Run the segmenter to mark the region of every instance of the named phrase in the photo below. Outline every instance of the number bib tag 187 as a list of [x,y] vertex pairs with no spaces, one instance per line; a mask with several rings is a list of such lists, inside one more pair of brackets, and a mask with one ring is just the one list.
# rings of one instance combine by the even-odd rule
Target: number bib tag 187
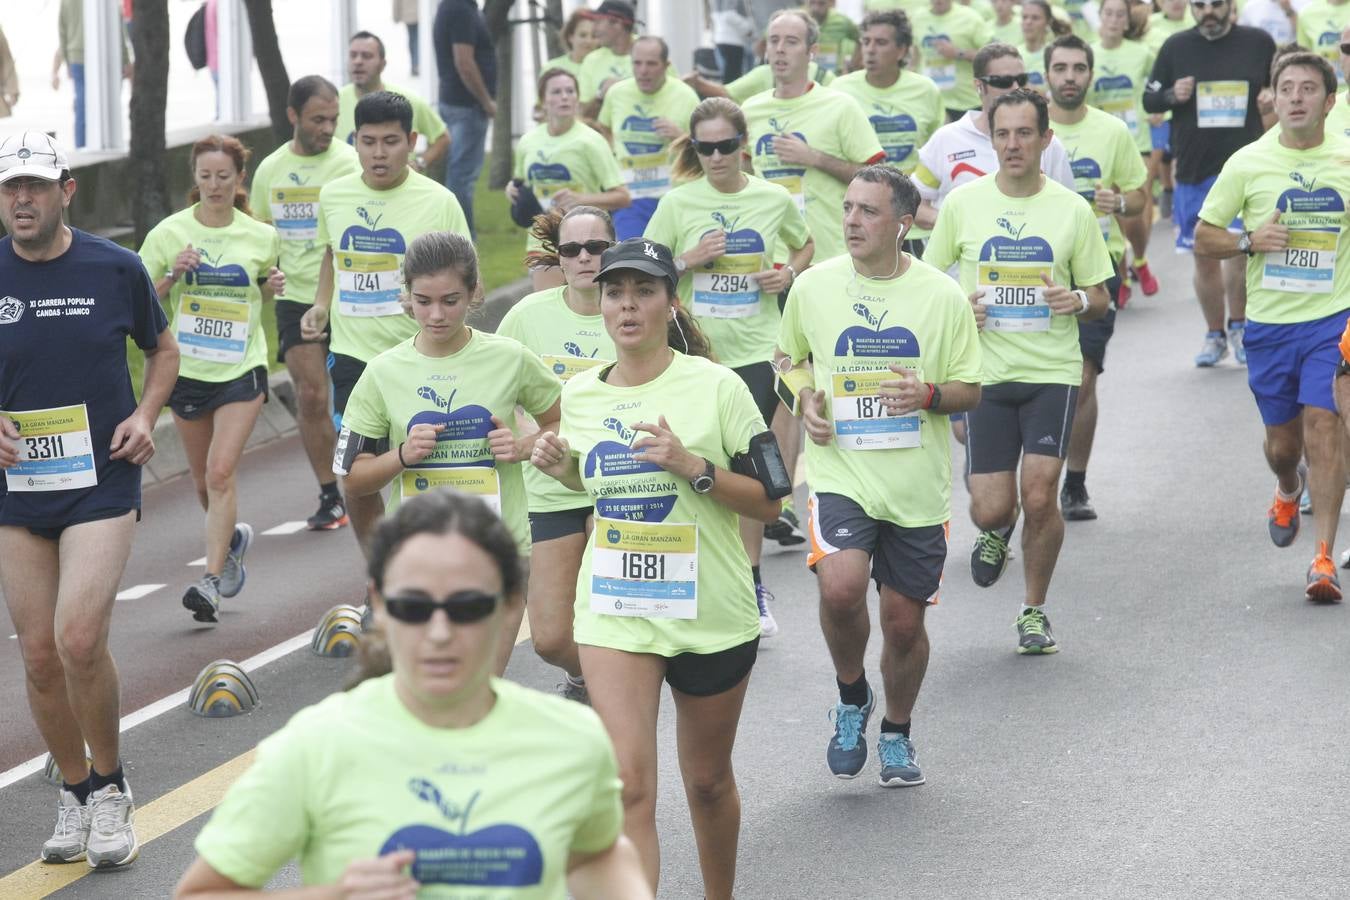
[[918,413],[896,416],[888,416],[879,395],[881,381],[897,379],[898,375],[888,370],[869,372],[837,373],[832,374],[832,415],[837,443],[840,448],[852,450],[876,450],[914,448],[921,446],[921,423]]
[[183,354],[201,360],[229,364],[243,362],[249,333],[249,304],[245,301],[236,301],[183,294],[180,299],[177,327],[177,339]]
[[632,198],[658,198],[671,187],[671,170],[665,150],[660,152],[621,157],[619,161],[622,176]]
[[1245,81],[1210,81],[1196,84],[1197,122],[1199,128],[1240,128],[1244,126],[1247,114],[1249,84]]
[[303,241],[315,240],[318,236],[319,198],[320,187],[312,186],[294,186],[272,189],[270,203],[271,217],[282,240]]
[[762,254],[733,254],[714,259],[710,270],[700,270],[693,273],[694,315],[718,318],[741,318],[753,316],[759,312],[761,294],[758,281],[751,276],[760,270]]
[[596,516],[593,536],[591,579],[591,611],[597,614],[651,618],[694,619],[697,615],[698,536],[696,524],[637,522],[620,521]]
[[334,261],[339,290],[338,304],[342,314],[357,317],[376,317],[404,314],[400,300],[402,289],[398,257],[394,254],[339,251]]
[[1050,277],[1052,269],[1048,264],[979,262],[976,286],[985,293],[982,302],[986,309],[986,328],[1002,332],[1032,332],[1049,331],[1051,322],[1051,311],[1044,297],[1044,283],[1041,276]]
[[1331,293],[1335,274],[1336,254],[1339,235],[1335,230],[1291,230],[1289,234],[1289,246],[1283,251],[1264,254],[1265,260],[1263,268],[1262,287],[1266,289],[1302,293]]
[[40,492],[95,487],[97,479],[86,405],[78,405],[23,412],[0,412],[14,422],[19,432],[18,448],[20,457],[19,462],[5,471],[8,490],[16,492]]
[[449,467],[445,468],[421,468],[405,469],[400,476],[401,496],[406,499],[438,488],[447,487],[475,497],[485,502],[492,511],[500,517],[501,511],[500,488],[498,473],[495,468],[479,467]]

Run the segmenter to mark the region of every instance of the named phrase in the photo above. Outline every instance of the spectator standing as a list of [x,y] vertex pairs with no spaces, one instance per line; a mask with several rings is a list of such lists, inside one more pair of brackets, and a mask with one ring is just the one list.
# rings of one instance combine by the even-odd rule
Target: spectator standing
[[495,50],[484,17],[475,0],[441,0],[433,26],[433,38],[439,74],[439,105],[441,116],[449,129],[451,141],[445,183],[459,200],[472,235],[476,237],[473,204],[474,188],[483,164],[488,123],[496,116],[497,107],[495,99],[497,79]]
[[407,30],[410,59],[411,76],[419,77],[420,67],[419,36],[419,5],[418,0],[393,0],[393,15],[394,21],[405,25]]
[[20,90],[17,68],[2,28],[0,28],[0,118],[8,117],[12,115],[13,108],[18,102]]

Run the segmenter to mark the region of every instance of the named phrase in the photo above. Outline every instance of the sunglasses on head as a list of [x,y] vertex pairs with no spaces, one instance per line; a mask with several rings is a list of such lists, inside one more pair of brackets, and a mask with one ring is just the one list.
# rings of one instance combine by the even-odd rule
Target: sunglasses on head
[[426,624],[437,609],[443,610],[450,621],[456,624],[469,624],[483,620],[493,613],[499,600],[498,595],[474,590],[466,590],[453,593],[443,600],[437,601],[425,596],[413,595],[385,597],[384,601],[386,610],[390,616],[399,621],[410,624]]
[[603,240],[590,240],[583,242],[569,242],[558,245],[558,252],[560,256],[570,258],[577,257],[583,249],[591,256],[599,256],[613,245],[613,241]]
[[692,140],[692,144],[699,155],[710,157],[716,152],[720,152],[724,156],[729,156],[737,151],[744,136],[739,134],[735,137],[719,141],[708,141]]
[[1028,75],[1023,73],[1015,75],[993,75],[979,76],[978,80],[990,87],[998,89],[1009,89],[1015,86],[1024,88],[1028,82]]

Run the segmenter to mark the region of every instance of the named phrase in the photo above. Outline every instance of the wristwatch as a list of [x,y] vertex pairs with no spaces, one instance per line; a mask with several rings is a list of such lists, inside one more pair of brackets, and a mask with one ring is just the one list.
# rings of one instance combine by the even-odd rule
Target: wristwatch
[[688,267],[687,262],[680,256],[675,256],[673,264],[677,277],[683,276]]
[[699,494],[708,494],[713,488],[715,480],[715,467],[712,462],[705,458],[705,467],[703,472],[689,482],[694,491]]
[[1236,246],[1239,251],[1250,257],[1255,255],[1252,248],[1251,235],[1251,231],[1245,231],[1238,237]]
[[1124,194],[1117,195],[1117,210],[1118,214],[1125,215],[1127,206],[1126,199]]

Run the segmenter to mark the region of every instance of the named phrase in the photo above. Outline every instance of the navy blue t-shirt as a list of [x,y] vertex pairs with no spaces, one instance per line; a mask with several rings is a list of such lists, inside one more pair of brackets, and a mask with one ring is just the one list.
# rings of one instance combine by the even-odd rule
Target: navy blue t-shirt
[[[158,336],[168,324],[150,278],[137,254],[105,239],[72,228],[72,245],[57,259],[32,263],[15,254],[10,236],[0,239],[0,410],[7,414],[83,406],[86,411],[97,486],[42,491],[9,490],[9,476],[0,478],[0,524],[57,528],[94,518],[113,509],[140,509],[141,468],[123,460],[109,460],[113,432],[137,407],[127,364],[127,336],[146,351],[156,348]],[[34,455],[51,455],[51,445],[34,450]]]
[[466,87],[453,62],[453,44],[468,44],[473,46],[475,60],[489,94],[495,98],[497,85],[496,56],[483,14],[475,0],[442,0],[436,14],[433,26],[433,41],[439,73],[439,102],[448,105],[481,109],[478,99]]

